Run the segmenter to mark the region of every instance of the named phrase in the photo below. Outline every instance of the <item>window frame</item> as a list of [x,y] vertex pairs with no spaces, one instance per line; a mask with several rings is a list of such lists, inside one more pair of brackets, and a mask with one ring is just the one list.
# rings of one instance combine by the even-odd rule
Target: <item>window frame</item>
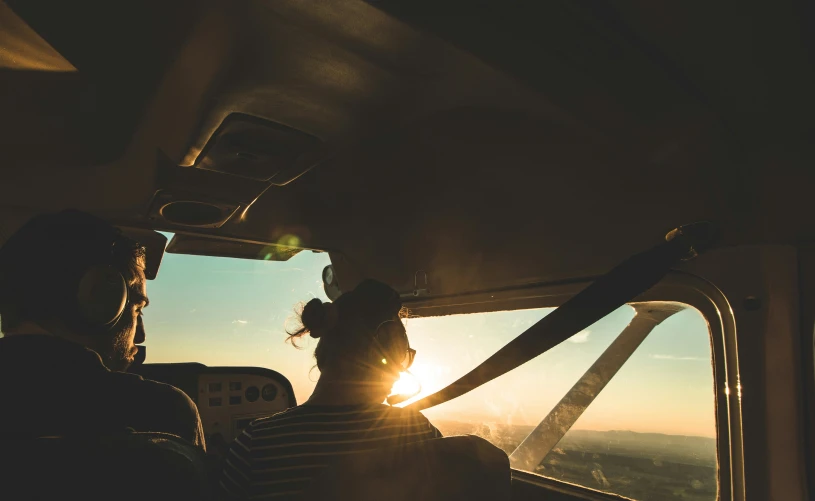
[[[655,286],[631,302],[660,301],[672,301],[684,303],[697,309],[704,316],[709,328],[715,391],[714,400],[718,470],[718,500],[745,500],[744,464],[741,402],[735,318],[731,306],[722,292],[710,282],[690,273],[673,270]],[[559,306],[588,285],[591,279],[548,285],[537,285],[443,298],[435,298],[432,304],[422,301],[406,303],[412,314],[420,317],[446,314],[553,307]],[[624,499],[617,495],[519,470],[512,469],[513,480],[585,499],[597,500]]]
[[802,354],[802,375],[805,410],[805,425],[808,429],[806,434],[805,465],[810,492],[815,491],[815,331],[815,245],[810,244],[799,247],[798,252],[798,264],[801,324],[800,325],[801,335],[800,350]]

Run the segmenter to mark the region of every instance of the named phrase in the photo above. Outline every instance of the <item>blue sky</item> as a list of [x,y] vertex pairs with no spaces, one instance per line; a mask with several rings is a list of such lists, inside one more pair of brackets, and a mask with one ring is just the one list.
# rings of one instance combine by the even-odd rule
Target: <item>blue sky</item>
[[[300,351],[286,342],[285,325],[298,302],[318,297],[326,301],[321,282],[321,270],[330,262],[327,254],[304,251],[285,262],[272,262],[165,254],[158,278],[147,285],[151,304],[145,313],[149,362],[199,362],[212,366],[256,366],[274,369],[290,379],[300,403],[309,396],[319,375],[312,357],[313,344]],[[693,308],[675,315],[655,329],[575,425],[574,429],[624,429],[636,431],[708,436],[715,436],[714,395],[709,338],[705,319]],[[625,306],[568,341],[510,373],[462,397],[424,412],[430,418],[494,423],[537,424],[630,321],[634,310]],[[407,326],[411,344],[418,352],[412,372],[421,382],[424,394],[435,391],[465,373],[550,311],[542,309],[408,320]],[[414,383],[408,376],[403,383],[407,388]]]

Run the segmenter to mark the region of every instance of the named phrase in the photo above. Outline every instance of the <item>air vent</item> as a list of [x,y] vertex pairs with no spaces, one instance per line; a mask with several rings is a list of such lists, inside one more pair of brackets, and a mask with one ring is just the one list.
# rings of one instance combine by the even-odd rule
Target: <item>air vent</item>
[[170,192],[163,190],[159,190],[154,197],[149,214],[151,220],[161,220],[176,226],[207,228],[216,228],[221,226],[233,216],[241,204],[225,202],[202,195],[186,192]]
[[160,213],[165,220],[171,223],[190,226],[205,226],[215,224],[225,219],[228,214],[224,213],[224,209],[215,205],[200,202],[188,201],[179,201],[167,204],[160,209]]

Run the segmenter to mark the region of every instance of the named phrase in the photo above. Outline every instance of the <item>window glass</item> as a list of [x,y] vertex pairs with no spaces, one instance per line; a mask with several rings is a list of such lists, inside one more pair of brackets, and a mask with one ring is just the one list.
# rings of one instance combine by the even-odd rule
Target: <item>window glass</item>
[[656,327],[570,430],[537,468],[535,473],[637,499],[710,501],[718,498],[714,385],[709,332],[705,320],[696,309],[687,309]]
[[[590,329],[579,333],[557,347],[503,376],[449,402],[423,411],[445,434],[474,433],[486,438],[510,454],[532,428],[552,409],[571,386],[590,366],[633,317],[633,310],[626,306],[612,313]],[[469,371],[554,309],[545,309],[496,312],[480,314],[408,319],[407,326],[412,346],[417,350],[416,361],[411,370],[422,383],[423,391],[417,398],[442,388]]]
[[165,254],[158,277],[146,286],[151,305],[144,310],[147,353],[146,363],[198,362],[211,366],[248,366],[268,368],[278,371],[291,381],[298,402],[303,402],[312,393],[318,374],[312,354],[314,344],[310,338],[298,342],[303,349],[297,349],[287,342],[286,323],[293,315],[297,304],[318,297],[324,301],[328,300],[323,291],[321,275],[323,268],[331,263],[327,254],[303,251],[284,262],[265,261],[171,254]]
[[[705,320],[699,312],[689,307],[656,327],[550,453],[531,471],[541,475],[642,500],[716,499],[716,463],[714,393],[709,334]],[[166,254],[158,278],[147,285],[152,306],[145,310],[148,362],[199,362],[212,366],[254,366],[274,369],[291,380],[298,403],[309,398],[319,374],[311,354],[316,341],[306,337],[299,351],[286,342],[286,320],[291,318],[296,304],[317,297],[325,301],[320,272],[330,262],[327,254],[304,251],[285,262],[274,262]],[[446,435],[469,433],[480,435],[511,454],[626,327],[635,314],[633,308],[625,306],[555,348],[507,374],[459,398],[423,412]],[[552,308],[427,318],[411,318],[406,322],[411,344],[418,351],[410,373],[397,382],[397,391],[407,394],[421,384],[421,392],[413,400],[437,391],[463,375],[552,310]],[[230,405],[229,394],[213,393],[208,405]]]
[[[690,307],[657,325],[556,446],[532,472],[579,485],[643,500],[716,500],[717,494],[714,386],[709,331],[702,315]],[[598,358],[635,315],[632,307],[625,306],[553,349],[513,371],[461,397],[423,412],[447,435],[467,433],[480,435],[511,454]],[[408,329],[418,353],[414,372],[427,388],[421,394],[431,393],[458,378],[551,310],[545,309],[408,320]]]

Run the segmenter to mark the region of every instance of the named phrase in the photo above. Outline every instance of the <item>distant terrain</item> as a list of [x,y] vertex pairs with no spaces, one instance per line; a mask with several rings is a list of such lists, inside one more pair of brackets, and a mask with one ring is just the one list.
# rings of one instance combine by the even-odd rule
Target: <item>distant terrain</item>
[[[547,456],[536,469],[535,473],[552,478],[609,492],[644,501],[714,501],[717,495],[716,443],[714,438],[619,431],[571,430]],[[473,434],[486,438],[509,454],[513,451],[532,430],[533,426],[492,425],[464,423],[452,421],[433,421],[444,435]]]

